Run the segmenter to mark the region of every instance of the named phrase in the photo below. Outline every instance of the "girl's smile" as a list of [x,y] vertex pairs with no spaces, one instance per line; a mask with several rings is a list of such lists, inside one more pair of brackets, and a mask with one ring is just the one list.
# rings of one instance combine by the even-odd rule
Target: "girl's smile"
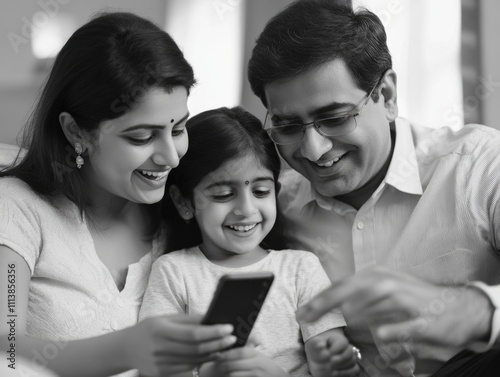
[[276,218],[276,205],[275,184],[272,172],[262,167],[254,155],[250,155],[231,160],[204,178],[194,190],[195,216],[202,234],[203,242],[200,248],[210,260],[222,260],[235,257],[247,261],[261,258],[268,254],[259,245],[272,228]]

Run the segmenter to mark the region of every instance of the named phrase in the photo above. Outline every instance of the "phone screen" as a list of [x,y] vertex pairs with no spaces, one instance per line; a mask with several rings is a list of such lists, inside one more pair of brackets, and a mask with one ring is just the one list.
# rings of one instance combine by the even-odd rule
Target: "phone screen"
[[248,338],[269,290],[274,279],[273,273],[263,272],[265,273],[237,274],[224,275],[220,280],[212,301],[202,322],[204,324],[220,324],[227,323],[232,324],[234,328],[233,333],[237,338],[236,343],[230,348],[244,346]]

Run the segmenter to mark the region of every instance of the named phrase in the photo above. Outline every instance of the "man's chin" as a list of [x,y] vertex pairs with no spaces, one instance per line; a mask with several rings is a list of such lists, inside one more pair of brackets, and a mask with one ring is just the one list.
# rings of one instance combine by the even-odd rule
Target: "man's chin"
[[321,196],[329,198],[335,197],[343,195],[347,193],[343,190],[341,190],[337,187],[330,187],[322,185],[319,185],[315,187],[315,189]]

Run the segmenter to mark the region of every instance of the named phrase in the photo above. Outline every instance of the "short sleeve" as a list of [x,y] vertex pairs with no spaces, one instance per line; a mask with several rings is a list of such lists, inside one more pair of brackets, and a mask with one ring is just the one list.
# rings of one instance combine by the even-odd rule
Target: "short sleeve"
[[184,314],[186,310],[186,291],[182,276],[176,268],[168,254],[160,257],[154,262],[147,287],[145,293],[139,316],[140,321],[150,317],[168,314]]
[[[298,306],[300,307],[306,304],[314,297],[332,284],[323,269],[318,258],[312,253],[307,253],[301,262],[297,272]],[[346,326],[346,323],[340,310],[333,310],[314,322],[310,322],[300,321],[300,326],[304,342],[317,335],[330,329]]]
[[42,229],[38,212],[42,199],[37,197],[35,194],[19,184],[12,184],[15,179],[9,178],[2,178],[0,181],[0,245],[3,245],[11,249],[25,259],[29,267],[32,275],[43,245]]

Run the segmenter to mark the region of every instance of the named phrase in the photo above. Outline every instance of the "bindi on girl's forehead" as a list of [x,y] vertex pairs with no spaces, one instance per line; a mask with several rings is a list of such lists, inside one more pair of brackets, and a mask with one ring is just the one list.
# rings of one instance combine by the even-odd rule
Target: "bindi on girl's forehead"
[[244,182],[246,187],[247,186],[248,186],[250,182],[247,180]]
[[174,123],[174,119],[170,119],[172,120],[169,122]]

